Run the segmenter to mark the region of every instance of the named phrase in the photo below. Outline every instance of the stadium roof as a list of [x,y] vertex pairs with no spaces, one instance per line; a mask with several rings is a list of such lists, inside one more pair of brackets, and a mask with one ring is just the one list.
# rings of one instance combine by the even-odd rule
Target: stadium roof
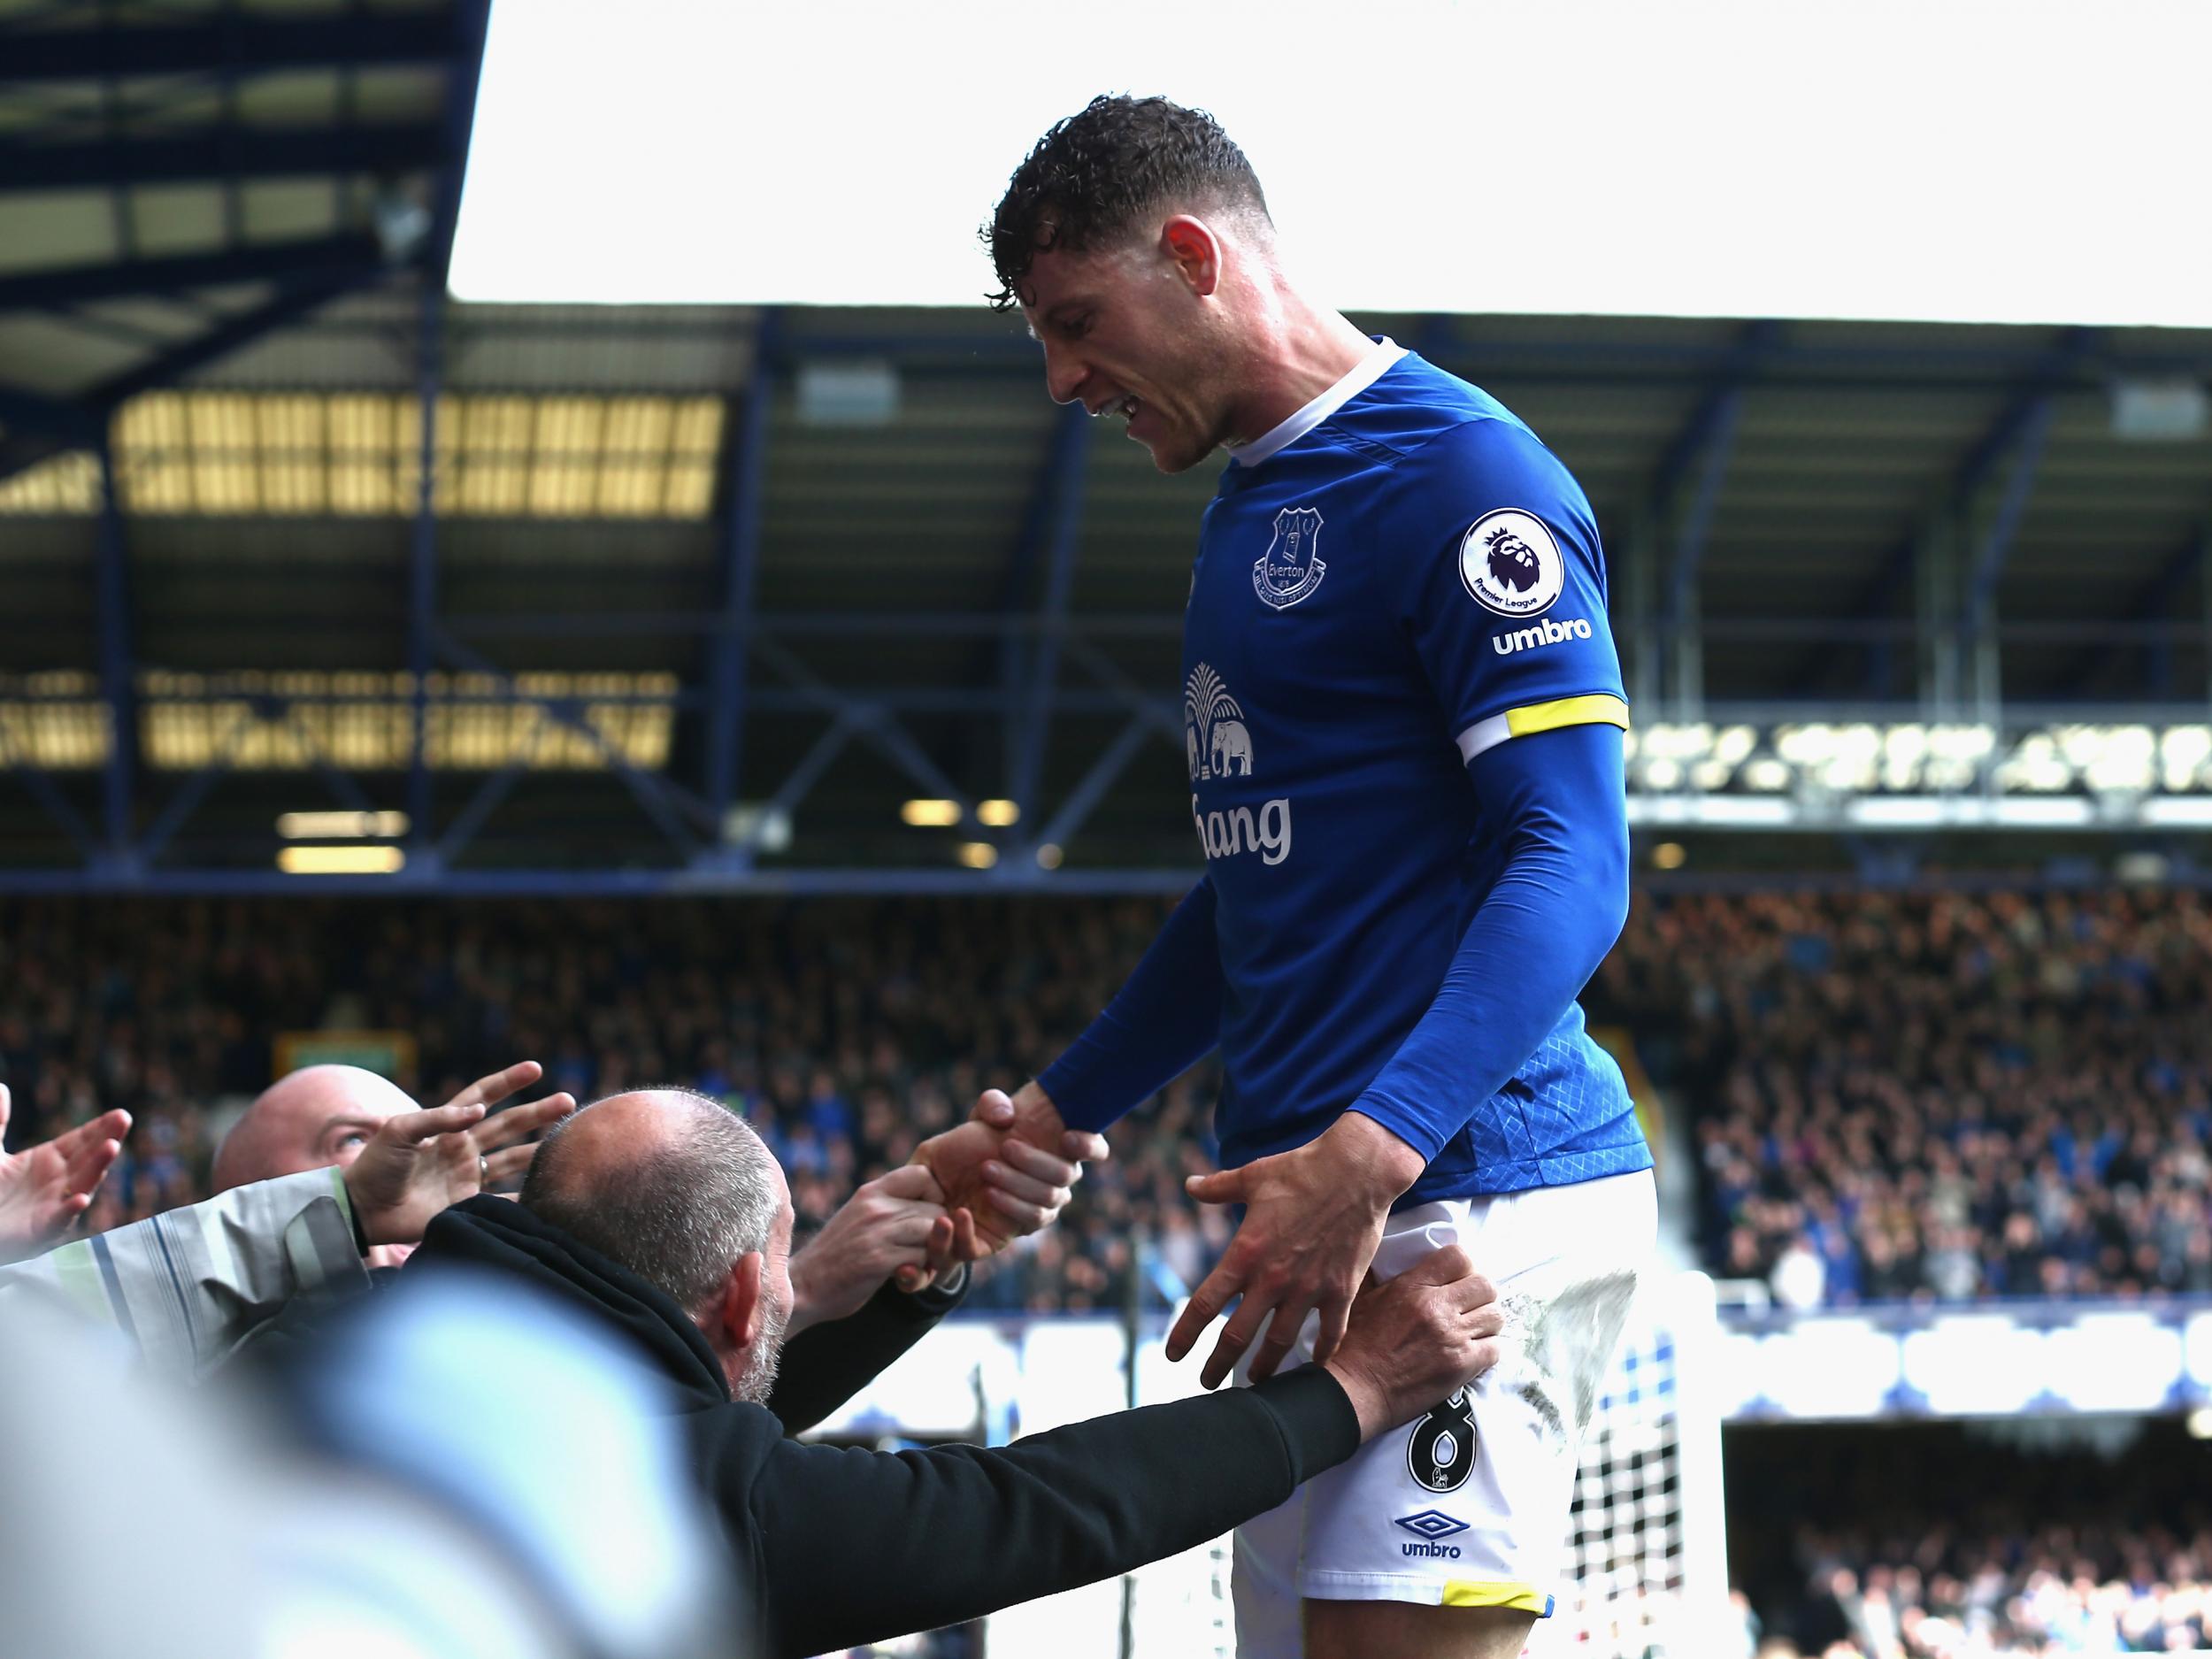
[[[164,868],[268,867],[276,810],[328,804],[417,809],[415,866],[704,870],[943,863],[1068,835],[1067,868],[1190,864],[1177,689],[1180,606],[1210,468],[1163,479],[1117,426],[1054,410],[1020,326],[984,311],[495,306],[434,300],[465,134],[481,9],[432,4],[108,7],[94,17],[0,1],[0,864],[138,881]],[[1395,314],[1359,319],[1491,388],[1529,420],[1584,480],[1607,537],[1615,618],[1640,718],[1987,718],[1995,703],[2087,719],[2204,718],[2206,548],[2212,533],[2212,331]],[[917,833],[898,814],[912,797],[1016,801],[1017,825]],[[421,515],[424,411],[431,411],[429,515]],[[111,459],[115,513],[104,512],[101,449]]]
[[482,46],[486,0],[253,0],[57,6],[35,0],[0,0],[0,364],[5,365],[0,472],[12,472],[139,391],[174,382],[265,333],[402,268],[445,270]]

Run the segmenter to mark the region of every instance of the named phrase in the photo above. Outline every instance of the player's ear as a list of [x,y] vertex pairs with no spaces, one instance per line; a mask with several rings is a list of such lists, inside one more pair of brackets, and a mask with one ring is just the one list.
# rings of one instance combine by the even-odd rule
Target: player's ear
[[1218,237],[1205,222],[1191,215],[1179,214],[1167,219],[1161,230],[1160,246],[1194,294],[1201,297],[1210,296],[1217,289],[1222,275],[1222,249]]

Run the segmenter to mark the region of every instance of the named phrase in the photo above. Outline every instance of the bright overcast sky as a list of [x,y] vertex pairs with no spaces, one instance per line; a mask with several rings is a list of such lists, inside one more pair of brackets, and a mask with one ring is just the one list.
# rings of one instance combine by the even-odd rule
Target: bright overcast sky
[[975,304],[992,282],[973,234],[1035,137],[1100,90],[1160,93],[1211,110],[1254,161],[1302,285],[1343,309],[2212,326],[2212,0],[1400,0],[976,4],[962,0],[496,0],[450,281],[464,299],[522,302]]

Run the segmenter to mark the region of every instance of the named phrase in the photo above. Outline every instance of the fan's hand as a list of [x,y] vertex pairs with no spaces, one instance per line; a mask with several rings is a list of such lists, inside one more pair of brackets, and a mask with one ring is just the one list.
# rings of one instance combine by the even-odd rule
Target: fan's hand
[[[119,1155],[132,1122],[128,1113],[119,1110],[107,1112],[48,1141],[12,1154],[0,1153],[0,1260],[42,1247],[61,1235],[89,1206],[95,1194]],[[9,1089],[0,1084],[0,1134],[4,1133],[12,1106]]]
[[441,1108],[393,1117],[380,1125],[342,1175],[364,1236],[371,1245],[416,1243],[432,1217],[448,1207],[522,1173],[535,1152],[535,1145],[517,1143],[575,1110],[573,1098],[564,1093],[505,1110],[486,1124],[487,1106],[537,1080],[543,1067],[530,1060],[478,1080]]

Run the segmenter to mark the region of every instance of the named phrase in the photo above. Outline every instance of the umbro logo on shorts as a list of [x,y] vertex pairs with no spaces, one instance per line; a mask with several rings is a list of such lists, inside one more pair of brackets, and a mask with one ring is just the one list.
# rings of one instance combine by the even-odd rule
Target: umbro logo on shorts
[[1468,1525],[1432,1509],[1394,1520],[1395,1525],[1425,1539],[1432,1541],[1468,1530]]
[[1468,1524],[1432,1509],[1395,1519],[1394,1525],[1417,1535],[1424,1541],[1402,1543],[1402,1555],[1426,1558],[1459,1559],[1461,1553],[1459,1548],[1440,1541],[1469,1529]]

